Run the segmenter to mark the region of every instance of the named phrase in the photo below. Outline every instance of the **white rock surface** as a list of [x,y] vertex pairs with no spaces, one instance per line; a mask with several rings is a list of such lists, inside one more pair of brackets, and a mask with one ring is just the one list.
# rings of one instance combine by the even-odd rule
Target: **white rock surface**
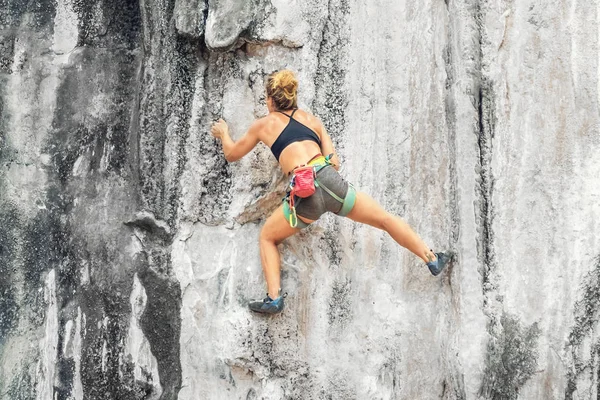
[[[17,2],[0,11],[0,273],[0,393],[3,399],[431,399],[596,399],[599,369],[600,219],[600,7],[596,1],[366,1],[246,2],[229,0],[113,2],[85,5],[69,0]],[[459,261],[439,278],[432,278],[423,264],[381,231],[330,215],[281,245],[283,288],[289,293],[284,314],[269,318],[249,314],[247,300],[265,295],[257,240],[263,220],[279,205],[285,181],[267,147],[261,145],[239,163],[227,164],[208,129],[214,119],[225,117],[236,140],[255,118],[265,115],[264,76],[279,68],[293,68],[300,79],[300,105],[323,119],[342,160],[342,174],[390,211],[405,218],[434,249],[455,249]]]

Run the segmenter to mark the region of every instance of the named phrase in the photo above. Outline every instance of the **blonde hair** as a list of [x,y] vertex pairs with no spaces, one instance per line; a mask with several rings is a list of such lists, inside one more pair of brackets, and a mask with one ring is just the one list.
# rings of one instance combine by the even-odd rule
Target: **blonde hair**
[[290,70],[285,69],[273,73],[269,75],[266,86],[267,96],[272,98],[275,107],[280,110],[285,110],[297,108],[297,92],[298,82],[294,73]]

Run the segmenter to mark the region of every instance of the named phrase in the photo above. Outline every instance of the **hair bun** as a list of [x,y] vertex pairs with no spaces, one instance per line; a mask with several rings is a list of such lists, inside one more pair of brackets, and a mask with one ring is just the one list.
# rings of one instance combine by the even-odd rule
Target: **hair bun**
[[282,109],[297,108],[297,94],[298,82],[294,73],[288,69],[284,69],[270,75],[267,85],[268,96],[272,96],[278,108]]
[[279,88],[284,90],[287,92],[293,93],[297,87],[298,83],[294,73],[292,71],[285,69],[287,70],[282,70],[278,72],[273,75],[273,89],[277,89]]

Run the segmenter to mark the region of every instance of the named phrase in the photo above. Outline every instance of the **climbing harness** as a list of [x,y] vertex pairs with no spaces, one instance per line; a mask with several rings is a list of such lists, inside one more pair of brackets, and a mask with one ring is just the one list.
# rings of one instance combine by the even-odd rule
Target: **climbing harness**
[[291,171],[292,176],[289,188],[284,199],[284,214],[289,223],[292,228],[303,228],[309,225],[298,219],[295,204],[295,197],[304,198],[308,197],[314,194],[317,187],[321,188],[333,198],[342,204],[342,208],[337,214],[341,216],[346,216],[350,211],[354,205],[356,197],[356,191],[352,185],[348,183],[348,189],[344,200],[323,184],[317,178],[317,173],[323,168],[327,166],[334,166],[331,160],[334,155],[333,153],[327,156],[319,154],[314,157],[305,165],[296,167]]

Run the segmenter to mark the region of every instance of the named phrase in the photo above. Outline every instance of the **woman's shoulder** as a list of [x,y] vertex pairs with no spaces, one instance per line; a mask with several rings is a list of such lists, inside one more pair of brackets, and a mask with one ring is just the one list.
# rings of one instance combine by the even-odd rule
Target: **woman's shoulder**
[[263,129],[265,128],[272,123],[272,118],[271,120],[270,115],[266,115],[266,116],[261,117],[254,120],[251,126],[251,129]]
[[295,115],[296,116],[301,118],[300,122],[312,129],[320,133],[322,125],[321,120],[310,112],[302,109],[298,109]]
[[249,131],[256,135],[259,139],[264,141],[266,135],[268,136],[276,127],[277,122],[275,118],[269,113],[268,115],[255,119],[251,125]]
[[317,117],[309,111],[304,109],[298,108],[296,111],[295,115],[301,115],[308,119],[317,121],[319,120],[318,117]]

